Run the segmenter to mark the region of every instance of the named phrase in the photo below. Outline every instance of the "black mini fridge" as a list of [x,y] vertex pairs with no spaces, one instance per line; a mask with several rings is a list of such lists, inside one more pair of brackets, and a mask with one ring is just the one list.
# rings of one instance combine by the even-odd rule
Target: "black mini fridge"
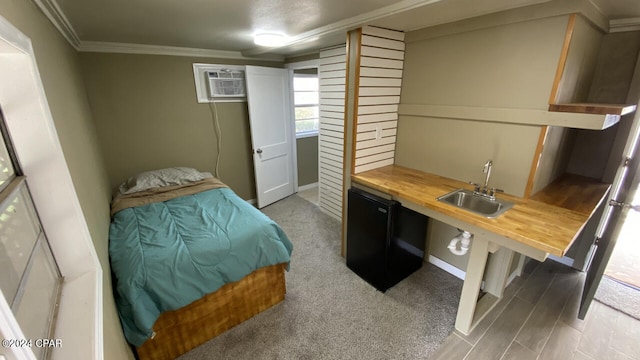
[[348,192],[347,253],[347,266],[358,275],[377,289],[384,292],[420,268],[423,262],[428,218],[421,214],[401,206],[400,202],[385,199],[356,188],[351,188]]

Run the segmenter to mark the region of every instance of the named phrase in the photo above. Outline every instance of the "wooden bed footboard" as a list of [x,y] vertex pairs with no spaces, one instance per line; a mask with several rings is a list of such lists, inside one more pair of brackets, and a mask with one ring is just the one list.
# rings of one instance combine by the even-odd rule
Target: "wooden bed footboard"
[[165,359],[173,359],[200,345],[236,325],[284,300],[286,289],[284,273],[286,263],[259,268],[236,283],[228,283],[218,290],[178,310],[162,313],[154,325],[155,337],[146,341],[143,345],[137,348],[137,354],[141,360],[152,359],[156,360]]

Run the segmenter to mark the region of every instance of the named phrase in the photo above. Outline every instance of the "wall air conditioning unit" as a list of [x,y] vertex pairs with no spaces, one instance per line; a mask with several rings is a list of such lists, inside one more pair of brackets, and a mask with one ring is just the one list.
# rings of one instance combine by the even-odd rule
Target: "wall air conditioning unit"
[[245,82],[245,75],[244,71],[240,70],[218,69],[220,70],[212,70],[206,71],[206,78],[209,92],[208,94],[210,99],[237,99],[246,97]]

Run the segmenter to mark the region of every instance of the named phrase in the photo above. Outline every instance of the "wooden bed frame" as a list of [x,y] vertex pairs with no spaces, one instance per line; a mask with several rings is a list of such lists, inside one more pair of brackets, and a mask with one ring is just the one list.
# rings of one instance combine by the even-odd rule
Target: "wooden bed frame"
[[218,290],[178,310],[162,313],[154,325],[155,336],[136,349],[139,359],[173,359],[202,344],[225,331],[284,300],[286,289],[284,273],[286,264],[282,263],[257,269],[253,272],[237,282],[227,284]]

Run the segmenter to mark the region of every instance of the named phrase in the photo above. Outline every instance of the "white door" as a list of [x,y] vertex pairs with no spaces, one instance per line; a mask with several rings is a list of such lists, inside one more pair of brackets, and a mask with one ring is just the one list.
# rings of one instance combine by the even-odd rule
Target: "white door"
[[246,66],[246,78],[247,94],[257,192],[257,206],[261,208],[290,195],[294,193],[293,147],[290,96],[290,83],[287,69]]
[[640,174],[638,170],[639,157],[638,142],[640,135],[640,110],[636,110],[626,144],[620,166],[617,171],[608,200],[609,204],[604,213],[600,233],[602,234],[598,240],[594,254],[588,268],[581,301],[578,317],[584,319],[606,268],[623,225],[627,212],[631,209],[638,210],[638,204],[629,204],[634,196],[634,192],[640,180]]

